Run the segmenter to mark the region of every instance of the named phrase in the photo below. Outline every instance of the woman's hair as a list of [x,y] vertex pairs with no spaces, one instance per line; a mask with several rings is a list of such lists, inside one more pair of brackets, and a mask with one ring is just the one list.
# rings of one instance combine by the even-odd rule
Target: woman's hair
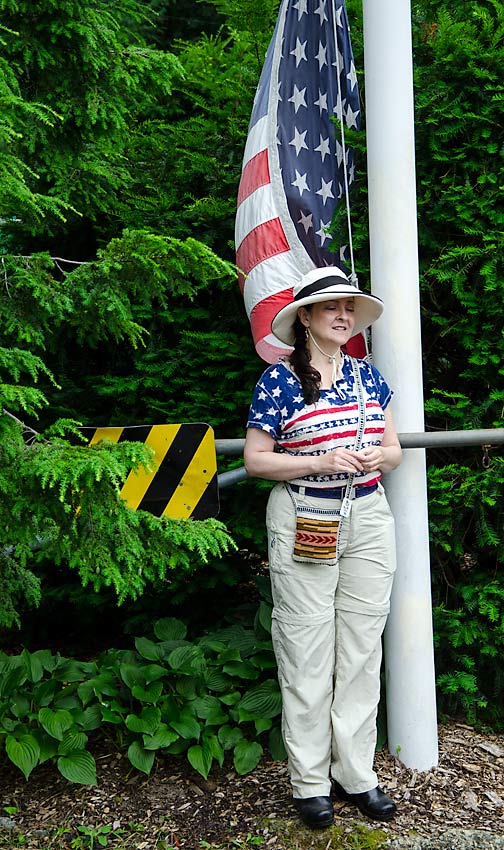
[[[310,404],[315,403],[320,397],[320,389],[321,375],[311,364],[309,351],[306,345],[306,329],[297,315],[294,324],[294,331],[295,335],[294,350],[289,357],[289,361],[300,381],[305,403]],[[306,305],[307,310],[311,310],[311,305]]]

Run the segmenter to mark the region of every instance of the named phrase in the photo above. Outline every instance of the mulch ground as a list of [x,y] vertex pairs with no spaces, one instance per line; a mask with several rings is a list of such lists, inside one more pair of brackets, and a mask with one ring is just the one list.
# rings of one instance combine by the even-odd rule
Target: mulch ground
[[[297,826],[298,822],[291,801],[286,765],[265,758],[251,774],[241,777],[229,766],[213,771],[206,781],[193,771],[184,759],[159,758],[150,777],[134,772],[125,756],[101,742],[94,753],[98,763],[98,787],[71,786],[53,767],[43,766],[34,771],[28,783],[16,769],[6,762],[0,763],[0,789],[4,819],[0,839],[0,846],[20,846],[48,850],[53,846],[78,847],[79,826],[87,829],[87,848],[93,829],[95,847],[99,846],[98,835],[102,834],[102,845],[111,847],[118,839],[137,850],[200,849],[203,845],[250,846],[250,836],[262,836],[261,846],[281,850],[287,847],[337,846],[330,843],[298,844],[284,843],[282,826]],[[452,722],[439,726],[440,759],[437,768],[423,774],[406,768],[385,751],[377,754],[376,765],[382,786],[399,805],[398,815],[392,823],[378,826],[392,839],[415,832],[417,836],[437,836],[452,828],[477,830],[496,836],[504,836],[504,735],[479,733],[463,723]],[[336,824],[350,833],[359,817],[356,809],[335,801]],[[108,833],[99,831],[111,827]]]

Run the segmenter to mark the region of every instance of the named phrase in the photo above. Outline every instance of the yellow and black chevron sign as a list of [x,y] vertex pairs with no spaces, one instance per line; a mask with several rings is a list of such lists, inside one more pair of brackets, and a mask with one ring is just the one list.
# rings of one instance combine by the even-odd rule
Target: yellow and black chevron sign
[[128,441],[143,442],[154,450],[157,467],[153,472],[148,473],[142,468],[130,472],[121,490],[121,497],[133,509],[147,510],[157,516],[200,519],[217,516],[219,509],[216,454],[213,428],[204,423],[114,427],[84,427],[80,429],[89,439],[89,445],[95,445],[105,439],[115,442]]

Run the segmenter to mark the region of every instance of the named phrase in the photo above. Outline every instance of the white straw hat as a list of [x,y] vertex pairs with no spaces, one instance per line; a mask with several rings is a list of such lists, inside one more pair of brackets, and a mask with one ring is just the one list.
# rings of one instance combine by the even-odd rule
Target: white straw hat
[[352,336],[357,335],[379,318],[383,311],[383,302],[376,296],[362,292],[359,288],[350,283],[346,275],[336,265],[315,269],[305,274],[293,287],[293,301],[279,310],[272,321],[272,331],[278,339],[287,344],[293,346],[295,341],[294,324],[298,309],[302,306],[324,301],[350,297],[354,298],[354,311],[355,324],[353,329]]

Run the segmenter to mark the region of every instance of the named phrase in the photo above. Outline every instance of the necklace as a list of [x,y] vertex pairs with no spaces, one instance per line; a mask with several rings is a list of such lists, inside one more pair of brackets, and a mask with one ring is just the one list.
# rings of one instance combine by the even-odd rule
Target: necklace
[[323,351],[314,338],[309,328],[307,328],[307,332],[310,339],[321,354],[329,359],[332,365],[332,374],[331,381],[333,386],[339,378],[340,380],[343,376],[342,371],[343,355],[340,349],[334,354],[328,354],[327,352]]

